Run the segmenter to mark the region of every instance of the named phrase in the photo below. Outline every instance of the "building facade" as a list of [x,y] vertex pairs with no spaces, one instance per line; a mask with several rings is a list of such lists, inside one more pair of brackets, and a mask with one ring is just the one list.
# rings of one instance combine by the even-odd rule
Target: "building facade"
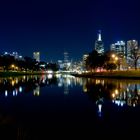
[[95,49],[98,53],[99,54],[101,55],[104,54],[104,45],[102,40],[101,31],[100,29],[98,32],[98,36],[96,41],[95,42]]
[[89,55],[88,54],[84,54],[83,57],[83,63],[82,61],[83,65],[83,68],[85,71],[86,67],[86,61]]
[[116,43],[112,44],[111,45],[110,50],[117,54],[118,57],[121,58],[126,58],[126,46],[124,41],[117,41]]
[[113,53],[117,55],[117,61],[118,69],[123,69],[121,70],[126,69],[126,43],[123,41],[117,41],[116,43],[112,44],[111,43],[110,49]]
[[[138,50],[138,41],[136,40],[130,40],[128,41],[127,42],[127,62],[130,67],[133,67],[134,63],[133,65],[133,57],[132,50],[135,50],[133,49]],[[138,60],[138,66],[140,62]]]
[[36,61],[40,62],[40,52],[33,52],[33,57]]

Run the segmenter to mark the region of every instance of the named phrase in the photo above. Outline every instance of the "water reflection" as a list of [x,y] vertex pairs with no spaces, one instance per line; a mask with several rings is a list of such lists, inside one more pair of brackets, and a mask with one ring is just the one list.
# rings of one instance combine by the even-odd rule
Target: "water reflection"
[[[70,88],[74,88],[72,87],[75,86],[79,85],[79,80],[78,82],[79,78],[76,78],[70,75],[63,75],[59,74],[61,75],[56,75],[58,84],[58,87],[63,87],[64,89],[64,94],[66,95],[70,94],[69,93]],[[81,81],[83,80],[81,79],[80,79]]]
[[108,79],[86,79],[86,82],[84,82],[83,87],[83,92],[87,93],[92,100],[96,102],[97,102],[103,99],[110,100],[115,104],[118,106],[123,107],[125,105],[131,106],[135,107],[136,105],[140,104],[140,81],[134,80],[133,81],[129,80],[118,80],[112,79],[114,80]]
[[37,86],[33,91],[34,96],[39,96],[40,94],[40,86]]
[[[68,75],[55,74],[57,75],[24,76],[16,77],[0,78],[0,105],[1,109],[0,118],[0,125],[2,121],[8,124],[14,124],[24,133],[31,135],[35,135],[38,133],[28,134],[33,130],[37,130],[34,132],[39,132],[42,137],[42,130],[46,132],[47,128],[53,128],[52,131],[56,126],[56,130],[59,130],[61,126],[64,128],[76,128],[80,128],[85,131],[85,128],[95,127],[98,131],[98,128],[104,131],[108,126],[112,131],[117,125],[117,130],[120,130],[120,125],[123,130],[127,129],[128,125],[132,126],[133,129],[139,120],[140,115],[139,111],[140,97],[140,81],[136,80],[125,80],[103,79],[78,78]],[[43,128],[44,125],[46,129]],[[28,94],[30,97],[28,98]]]
[[9,96],[17,96],[25,93],[32,92],[33,97],[34,96],[40,96],[41,94],[41,88],[46,86],[49,87],[53,85],[57,86],[59,88],[63,88],[64,94],[64,95],[68,95],[70,92],[70,90],[77,86],[79,86],[82,88],[83,92],[87,94],[90,100],[97,104],[99,116],[101,116],[102,104],[103,106],[104,100],[106,100],[110,101],[114,104],[118,106],[122,107],[126,105],[134,107],[140,104],[140,81],[134,80],[130,80],[100,79],[81,78],[77,78],[69,75],[62,75],[60,74],[52,75],[48,74],[50,75],[46,75],[36,76],[37,75],[17,77],[0,78],[0,94],[1,96],[5,96],[6,98]]
[[3,95],[3,93],[5,97],[12,96],[18,96],[18,94],[30,92],[32,91],[34,96],[39,96],[40,94],[40,87],[46,86],[47,85],[56,84],[57,82],[57,78],[52,75],[52,77],[49,76],[51,75],[43,75],[41,76],[29,76],[15,77],[1,78],[0,81],[0,94]]
[[35,75],[29,76],[16,77],[0,78],[0,94],[6,96],[4,97],[11,96],[18,96],[18,94],[27,93],[32,91],[32,92],[34,96],[38,96],[42,93],[40,93],[41,87],[50,86],[54,85],[60,87],[60,88],[62,87],[65,95],[69,94],[69,88],[72,88],[74,84],[75,86],[79,84],[79,81],[77,80],[72,76],[68,75],[63,75],[59,74],[55,75],[50,74],[46,75],[42,75],[40,76]]
[[103,98],[101,98],[96,101],[97,109],[98,116],[101,117],[102,115],[102,110],[103,102]]

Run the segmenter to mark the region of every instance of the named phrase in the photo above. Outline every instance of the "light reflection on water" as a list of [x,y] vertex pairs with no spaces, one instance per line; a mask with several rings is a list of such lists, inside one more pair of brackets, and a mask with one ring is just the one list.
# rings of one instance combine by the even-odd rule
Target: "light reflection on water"
[[87,80],[83,86],[85,88],[83,88],[85,93],[90,93],[91,95],[91,92],[96,92],[100,97],[98,98],[101,98],[105,96],[106,93],[108,97],[105,97],[113,101],[112,102],[119,106],[123,106],[126,105],[135,107],[136,105],[140,104],[140,81],[134,80],[125,80],[107,79],[87,79]]
[[[5,112],[8,117],[12,123],[25,131],[21,133],[28,133],[28,128],[37,132],[32,134],[34,135],[38,133],[42,134],[42,130],[46,130],[42,127],[51,128],[61,128],[63,125],[63,128],[81,128],[84,130],[83,128],[93,127],[98,129],[101,124],[101,130],[109,126],[110,130],[116,129],[116,127],[120,129],[120,125],[126,123],[122,128],[122,130],[127,129],[127,124],[131,123],[130,128],[135,126],[132,125],[139,122],[140,113],[139,109],[140,99],[140,81],[136,80],[126,80],[90,78],[79,78],[67,75],[56,74],[58,75],[24,76],[16,77],[0,78],[0,106],[3,111],[0,115],[3,116],[0,120],[5,120]],[[129,110],[130,114],[126,114],[128,113],[123,110]],[[127,117],[127,120],[123,119]]]
[[[76,80],[73,76],[67,75],[54,75],[48,74],[50,75],[46,75],[38,76],[37,75],[31,76],[13,77],[4,78],[0,78],[0,94],[3,95],[4,93],[5,97],[13,95],[14,96],[18,96],[18,94],[23,94],[28,91],[32,91],[33,95],[35,96],[39,96],[40,94],[40,87],[45,86],[49,86],[54,85],[59,87],[63,87],[64,89],[64,94],[68,94],[69,92],[69,87],[73,87],[74,84],[76,86],[78,83],[79,85],[79,79]],[[81,79],[80,81],[82,81]]]
[[[64,92],[62,92],[66,95],[69,94],[69,88],[73,88],[77,86],[81,86],[83,93],[85,93],[89,95],[96,103],[101,100],[103,99],[107,99],[112,101],[112,103],[116,104],[116,105],[121,107],[125,105],[131,106],[134,107],[140,104],[140,81],[135,80],[131,80],[103,79],[98,79],[82,78],[78,78],[68,75],[64,75],[59,74],[55,75],[46,75],[38,76],[36,75],[32,76],[12,77],[4,78],[0,78],[0,96],[4,96],[3,95],[7,98],[9,96],[17,96],[26,92],[32,91],[33,96],[41,96],[40,89],[43,86],[49,86],[54,85],[58,87],[58,88],[62,88],[63,86]],[[99,104],[99,110],[101,110],[101,106]]]

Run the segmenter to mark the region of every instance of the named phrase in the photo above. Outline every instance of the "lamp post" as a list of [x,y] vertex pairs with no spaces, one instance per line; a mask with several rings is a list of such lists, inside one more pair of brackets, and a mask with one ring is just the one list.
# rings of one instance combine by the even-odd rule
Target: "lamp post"
[[13,63],[11,66],[12,70],[14,70],[15,66]]
[[117,54],[112,54],[111,56],[113,63],[117,65],[118,68],[118,66],[119,58],[115,55]]

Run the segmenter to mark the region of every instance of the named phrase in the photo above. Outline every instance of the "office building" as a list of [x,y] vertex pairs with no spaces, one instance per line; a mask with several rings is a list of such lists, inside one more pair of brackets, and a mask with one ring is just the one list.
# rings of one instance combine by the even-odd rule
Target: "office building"
[[33,52],[33,57],[36,61],[40,62],[40,52]]
[[117,41],[116,43],[112,44],[111,43],[110,50],[116,54],[118,54],[116,55],[120,58],[125,58],[126,57],[126,53],[125,42],[123,41]]
[[130,40],[128,41],[127,42],[127,62],[130,67],[133,67],[134,63],[133,65],[134,61],[133,63],[133,57],[132,50],[135,50],[133,49],[138,50],[138,41],[136,40]]
[[83,57],[83,67],[85,70],[86,66],[86,61],[89,55],[88,54],[84,54]]

